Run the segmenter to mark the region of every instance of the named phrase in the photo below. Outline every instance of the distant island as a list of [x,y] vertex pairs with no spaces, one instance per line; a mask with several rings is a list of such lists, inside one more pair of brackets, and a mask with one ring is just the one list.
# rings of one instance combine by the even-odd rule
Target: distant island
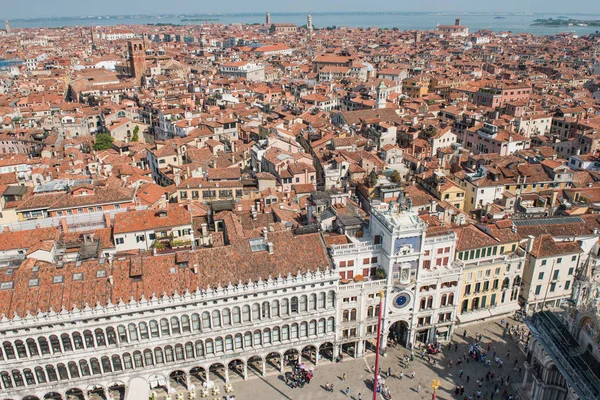
[[498,16],[494,17],[494,19],[507,19],[505,17],[501,16]]
[[536,19],[532,25],[533,26],[554,26],[558,27],[563,26],[579,26],[583,27],[590,26],[600,26],[600,20],[589,20],[567,19],[556,19],[550,18],[548,19]]
[[210,22],[219,21],[219,18],[188,18],[184,19],[181,19],[181,22]]

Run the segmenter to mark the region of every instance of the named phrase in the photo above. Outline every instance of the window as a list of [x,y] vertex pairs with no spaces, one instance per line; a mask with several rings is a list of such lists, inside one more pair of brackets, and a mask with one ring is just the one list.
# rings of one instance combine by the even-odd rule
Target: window
[[544,266],[546,265],[547,261],[548,260],[542,260],[542,261],[541,265]]
[[541,280],[542,280],[544,276],[544,272],[540,272],[538,276],[538,279]]
[[541,285],[537,285],[535,291],[535,295],[540,295],[542,286]]
[[556,287],[556,283],[554,282],[550,284],[550,288],[549,290],[550,292],[554,292]]
[[573,275],[574,271],[574,268],[569,268],[568,273],[568,275]]
[[565,290],[569,290],[570,289],[571,281],[566,281],[565,284]]

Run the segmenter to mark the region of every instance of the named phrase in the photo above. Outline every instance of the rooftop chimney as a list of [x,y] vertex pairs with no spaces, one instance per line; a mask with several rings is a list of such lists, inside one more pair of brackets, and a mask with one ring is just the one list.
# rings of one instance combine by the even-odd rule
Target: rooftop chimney
[[273,253],[274,255],[274,246],[272,242],[268,242],[267,245],[268,249],[268,253],[272,255]]
[[455,25],[458,26],[460,25],[460,18],[456,18],[455,21]]

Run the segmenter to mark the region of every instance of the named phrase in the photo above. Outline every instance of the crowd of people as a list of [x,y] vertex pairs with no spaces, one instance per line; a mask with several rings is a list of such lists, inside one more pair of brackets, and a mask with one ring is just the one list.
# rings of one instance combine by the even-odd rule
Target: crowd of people
[[292,388],[303,388],[305,384],[309,384],[314,375],[314,368],[309,369],[303,362],[299,364],[295,363],[293,367],[292,371],[285,374],[285,378],[286,384]]

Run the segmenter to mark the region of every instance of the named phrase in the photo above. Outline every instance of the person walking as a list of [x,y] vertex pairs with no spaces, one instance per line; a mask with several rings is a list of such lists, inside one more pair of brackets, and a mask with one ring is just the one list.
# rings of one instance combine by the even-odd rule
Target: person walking
[[362,395],[360,392],[358,395],[358,400],[362,400]]
[[414,370],[413,370],[411,374],[411,379],[414,379],[416,374]]
[[465,329],[463,332],[463,339],[465,339],[467,334],[467,332]]
[[417,387],[417,392],[420,393],[421,389],[421,385],[419,384]]
[[345,391],[346,396],[348,396],[350,389],[348,386]]
[[342,378],[343,381],[346,381],[347,379],[346,373],[343,373]]
[[387,374],[388,378],[391,377],[392,373],[391,375],[391,367],[388,367]]
[[458,344],[455,344],[455,354],[457,352],[458,348]]
[[470,376],[467,376],[466,379],[466,383],[468,384],[470,380]]
[[459,377],[462,378],[464,371],[461,369],[459,372]]
[[399,376],[400,380],[402,380],[404,373],[405,372],[401,371]]

